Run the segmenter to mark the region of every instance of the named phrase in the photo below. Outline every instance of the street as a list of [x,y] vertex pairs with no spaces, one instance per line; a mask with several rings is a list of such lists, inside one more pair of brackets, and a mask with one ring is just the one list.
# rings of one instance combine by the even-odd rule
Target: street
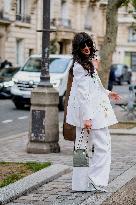
[[[10,99],[0,99],[0,136],[1,138],[10,136],[25,132],[27,132],[29,128],[29,108],[26,108],[22,110],[17,110],[14,105]],[[127,98],[128,96],[129,91],[128,90],[128,86],[129,85],[125,84],[121,86],[114,86],[114,88],[113,90],[117,92],[121,95],[123,96],[123,100]],[[59,112],[59,122],[62,122],[63,120],[63,112]],[[114,104],[112,102],[113,106],[114,108]]]
[[[10,99],[0,99],[0,138],[2,138],[18,134],[25,132],[27,132],[29,128],[29,108],[26,108],[22,110],[17,110],[14,105]],[[59,121],[62,121],[63,119],[63,112],[59,112]]]

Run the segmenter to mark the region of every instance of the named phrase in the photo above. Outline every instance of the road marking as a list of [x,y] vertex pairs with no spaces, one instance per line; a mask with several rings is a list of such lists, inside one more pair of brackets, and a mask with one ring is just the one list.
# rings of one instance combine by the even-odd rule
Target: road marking
[[[3,124],[9,123],[14,121],[10,119],[8,120],[1,121],[1,123],[5,123]],[[29,117],[27,116],[21,116],[23,117],[18,117],[19,120],[23,119],[27,119]],[[15,119],[14,118],[14,120],[15,120]]]
[[4,120],[6,121],[2,121],[2,123],[9,123],[13,121],[14,120]]
[[18,119],[27,119],[29,117],[27,116],[21,116],[23,117],[18,117]]

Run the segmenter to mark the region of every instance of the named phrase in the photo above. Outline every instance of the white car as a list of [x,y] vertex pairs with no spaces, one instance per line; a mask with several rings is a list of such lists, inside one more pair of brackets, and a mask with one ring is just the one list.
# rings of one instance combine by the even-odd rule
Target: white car
[[[33,55],[28,58],[28,59],[25,64],[13,77],[14,84],[11,89],[12,99],[17,109],[23,108],[25,104],[30,104],[31,93],[32,89],[36,87],[39,83],[40,82],[41,66],[41,55]],[[50,81],[53,86],[53,87],[57,89],[59,93],[59,107],[62,111],[64,108],[64,102],[67,84],[68,74],[68,72],[72,64],[72,56],[68,55],[57,55],[53,54],[55,55],[50,55],[50,63],[49,67],[50,77]]]

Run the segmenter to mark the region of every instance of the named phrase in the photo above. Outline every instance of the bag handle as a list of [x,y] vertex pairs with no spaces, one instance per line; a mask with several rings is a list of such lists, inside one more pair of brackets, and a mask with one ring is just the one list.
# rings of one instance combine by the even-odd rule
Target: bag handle
[[[89,138],[88,134],[89,134],[85,128],[82,128],[81,132],[81,136],[83,136],[86,130],[87,134],[86,139],[86,144],[88,143],[88,136]],[[74,143],[74,147],[73,151],[77,150],[75,148],[75,140]],[[87,150],[87,146],[85,145],[85,149]],[[80,143],[80,146],[77,148],[80,149],[81,145]],[[79,140],[80,140],[80,139],[79,138]]]

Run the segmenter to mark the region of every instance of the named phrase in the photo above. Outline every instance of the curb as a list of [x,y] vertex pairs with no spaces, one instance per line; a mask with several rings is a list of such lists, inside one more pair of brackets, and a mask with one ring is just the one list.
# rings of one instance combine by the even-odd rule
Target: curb
[[124,129],[110,129],[110,134],[115,135],[136,135],[136,131]]
[[120,175],[115,179],[109,183],[108,187],[109,191],[108,193],[100,194],[98,196],[98,194],[90,196],[89,198],[82,203],[80,204],[83,205],[100,205],[107,199],[111,196],[122,187],[128,182],[135,177],[136,177],[136,164],[134,165],[130,168]]
[[[133,130],[133,128],[129,130],[127,129],[109,129],[111,134],[114,135],[136,135],[136,131]],[[9,136],[5,138],[5,137],[0,138],[1,143],[3,140],[5,144],[5,140],[10,140],[24,136],[28,135],[28,132],[24,132],[22,133],[17,134],[15,135]],[[63,130],[63,124],[61,123],[59,123],[59,133],[62,134]],[[128,124],[130,123],[129,121]]]
[[[110,130],[110,134],[115,135],[136,135],[136,130],[133,130],[133,128],[131,129],[108,129]],[[63,129],[63,123],[60,123],[59,126],[59,133],[61,133],[62,135]],[[127,124],[133,123],[136,124],[136,123],[132,121],[128,121]],[[121,121],[119,122],[124,123],[125,123],[127,122]]]
[[[136,135],[136,131],[124,129],[108,129],[110,130],[110,134],[113,135]],[[62,129],[60,129],[59,133],[62,134]]]
[[0,189],[0,205],[5,204],[12,201],[21,196],[27,192],[29,192],[37,188],[42,185],[54,180],[55,179],[67,173],[72,171],[72,168],[69,166],[65,165],[55,164],[56,165],[51,165],[50,167],[43,169],[35,173],[21,179],[14,183]]

